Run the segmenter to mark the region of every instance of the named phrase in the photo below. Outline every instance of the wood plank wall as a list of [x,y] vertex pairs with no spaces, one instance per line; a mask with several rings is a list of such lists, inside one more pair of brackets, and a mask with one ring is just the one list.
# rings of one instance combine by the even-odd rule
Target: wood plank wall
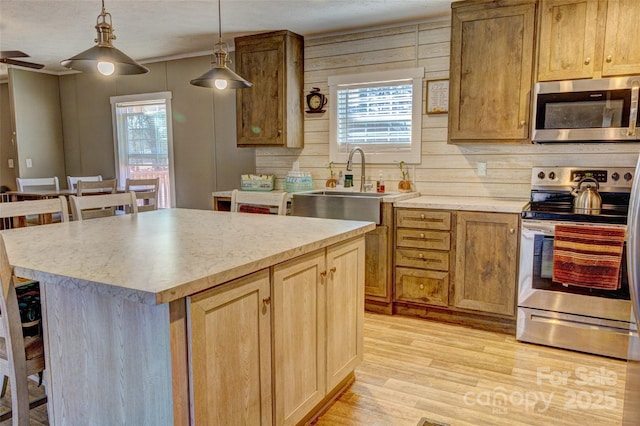
[[[447,145],[447,114],[431,115],[423,114],[422,127],[422,164],[410,166],[410,177],[415,189],[426,195],[462,195],[504,198],[529,198],[531,166],[565,165],[592,166],[635,166],[640,150],[640,144],[634,143],[607,144],[515,145],[486,144],[476,145]],[[450,17],[443,17],[416,24],[316,38],[305,38],[304,96],[314,87],[319,87],[322,93],[328,94],[328,76],[420,66],[425,68],[424,91],[428,80],[449,78]],[[276,188],[283,188],[283,180],[295,161],[299,161],[300,170],[311,171],[316,188],[322,188],[328,176],[329,150],[329,114],[305,114],[304,149],[256,148],[256,168],[259,173],[275,174],[277,178]],[[385,165],[367,164],[367,174],[375,180],[382,170],[388,191],[395,191],[401,175],[397,165]],[[487,177],[477,177],[477,162],[487,162]],[[354,185],[359,186],[359,165],[354,167]],[[345,170],[345,164],[338,164],[333,166],[335,171]]]

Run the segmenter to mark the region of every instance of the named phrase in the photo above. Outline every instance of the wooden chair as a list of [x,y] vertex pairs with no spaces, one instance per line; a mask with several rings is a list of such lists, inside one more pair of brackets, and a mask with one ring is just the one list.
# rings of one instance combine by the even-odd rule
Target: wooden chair
[[110,180],[90,181],[86,181],[82,180],[78,181],[76,185],[77,191],[77,196],[89,195],[108,194],[112,194],[116,192],[117,183],[117,179],[108,179]]
[[75,177],[71,176],[67,176],[68,189],[72,191],[76,191],[77,187],[77,182],[81,180],[86,181],[102,181],[102,177],[101,175],[97,175],[95,176],[81,176]]
[[159,178],[154,178],[150,179],[126,179],[126,184],[125,191],[135,191],[137,199],[139,200],[138,209],[139,212],[157,210],[158,204]]
[[70,195],[70,201],[73,218],[75,220],[81,220],[102,217],[114,216],[118,207],[125,206],[125,211],[134,214],[138,214],[138,209],[135,192],[129,190],[129,192],[110,194],[86,196],[80,196]]
[[273,214],[274,209],[278,215],[286,215],[287,209],[288,192],[257,192],[233,190],[231,198],[231,212],[243,212],[252,213]]
[[[0,203],[0,219],[18,218],[37,215],[40,219],[37,224],[41,224],[50,223],[52,214],[60,217],[60,221],[65,222],[69,220],[68,209],[66,197],[61,196],[57,198],[10,202],[4,202]],[[21,222],[17,220],[13,220],[13,226],[20,226]]]
[[29,188],[42,189],[46,189],[59,190],[59,181],[57,176],[47,178],[16,178],[16,182],[18,190],[22,192],[28,190]]

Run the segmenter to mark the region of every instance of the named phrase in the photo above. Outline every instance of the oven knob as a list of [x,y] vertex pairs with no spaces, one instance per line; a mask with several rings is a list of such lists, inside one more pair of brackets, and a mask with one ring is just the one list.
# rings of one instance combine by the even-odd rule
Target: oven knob
[[554,173],[553,171],[549,173],[549,179],[554,180],[555,180],[556,176],[555,171]]
[[619,173],[615,172],[611,175],[611,177],[614,181],[618,181],[620,177]]
[[544,179],[545,177],[545,173],[541,171],[540,171],[537,176],[540,179]]
[[632,174],[628,172],[626,174],[625,172],[624,179],[627,181],[631,181],[632,179]]

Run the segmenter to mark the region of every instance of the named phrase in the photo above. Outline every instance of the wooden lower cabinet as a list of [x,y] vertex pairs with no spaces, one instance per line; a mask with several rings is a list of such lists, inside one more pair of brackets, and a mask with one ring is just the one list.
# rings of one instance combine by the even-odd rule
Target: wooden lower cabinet
[[257,272],[187,298],[191,388],[190,395],[193,407],[193,418],[190,424],[203,425],[245,424],[250,425],[292,425],[308,420],[354,378],[353,371],[362,360],[363,346],[365,251],[365,237],[360,236]]
[[365,237],[366,250],[365,271],[365,306],[366,310],[379,313],[392,314],[393,251],[394,208],[392,203],[381,203],[382,215],[381,222],[374,231],[367,233]]
[[272,417],[271,378],[271,339],[270,284],[269,270],[264,270],[190,297],[191,359],[194,392],[193,404],[194,424],[229,424],[229,419],[238,424],[270,425]]
[[519,228],[519,216],[515,214],[472,212],[457,212],[457,238],[455,295],[454,302],[456,307],[511,316],[515,316]]
[[362,360],[364,305],[364,238],[334,246],[273,267],[273,293],[274,419],[276,425],[296,424],[305,419],[355,368]]
[[517,262],[519,239],[519,215],[515,213],[504,213],[397,208],[396,213],[394,272],[394,313],[412,315],[503,331],[511,332],[515,331],[515,307],[517,283]]

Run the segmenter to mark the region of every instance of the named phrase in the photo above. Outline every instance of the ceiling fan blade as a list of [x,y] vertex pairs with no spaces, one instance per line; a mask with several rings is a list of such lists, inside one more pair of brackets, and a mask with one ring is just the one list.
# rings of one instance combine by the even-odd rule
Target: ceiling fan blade
[[0,63],[4,63],[9,65],[13,65],[25,67],[35,69],[42,69],[45,65],[28,62],[17,60],[6,58],[2,58],[1,60],[0,58]]
[[5,58],[15,58],[24,57],[28,57],[30,56],[21,51],[0,51],[0,58],[4,59]]

